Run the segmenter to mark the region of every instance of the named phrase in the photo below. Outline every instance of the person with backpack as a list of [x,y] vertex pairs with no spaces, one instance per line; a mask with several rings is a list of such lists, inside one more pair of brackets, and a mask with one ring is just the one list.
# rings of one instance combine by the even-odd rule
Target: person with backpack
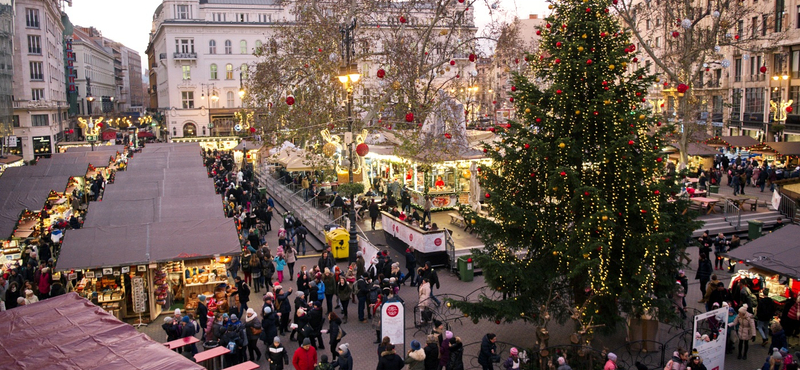
[[220,345],[230,350],[229,354],[225,355],[225,367],[229,367],[241,363],[243,355],[244,349],[247,345],[247,337],[243,328],[236,315],[230,315],[230,322],[220,340]]
[[[278,335],[277,327],[278,325],[278,317],[275,311],[274,305],[272,303],[272,297],[267,297],[261,311],[262,313],[261,322],[262,331],[260,338],[268,347],[269,343],[269,338],[273,338]],[[273,293],[267,293],[271,295]]]
[[438,278],[438,274],[436,272],[432,267],[430,261],[426,261],[424,268],[424,277],[427,278],[430,284],[430,297],[431,299],[437,307],[442,303],[436,298],[433,292],[433,287],[435,284],[436,289],[440,289],[440,283]]
[[328,356],[324,354],[320,356],[320,362],[315,366],[314,370],[331,370],[335,369],[333,364],[329,362]]
[[[289,280],[292,281],[294,280],[294,267],[297,260],[297,251],[294,246],[290,243],[288,246],[284,247],[284,257],[289,270]],[[302,232],[298,229],[298,241],[300,240]],[[303,239],[305,238],[303,235]]]
[[269,254],[265,253],[263,258],[261,259],[262,275],[262,279],[265,285],[265,290],[266,288],[267,292],[272,285],[272,279],[275,272],[275,267],[273,263],[273,260]]
[[251,285],[253,284],[252,279],[252,269],[250,264],[252,255],[253,255],[251,251],[245,250],[241,259],[241,268],[244,275],[244,281]]
[[283,370],[285,365],[289,365],[288,353],[284,347],[281,343],[281,337],[275,336],[272,343],[267,348],[266,352],[269,365],[269,370]]

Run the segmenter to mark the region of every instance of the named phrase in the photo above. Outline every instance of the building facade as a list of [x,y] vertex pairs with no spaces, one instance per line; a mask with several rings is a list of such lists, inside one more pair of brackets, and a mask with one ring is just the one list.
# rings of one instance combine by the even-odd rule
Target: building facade
[[112,98],[116,99],[117,93],[114,65],[114,56],[110,48],[105,47],[102,43],[102,39],[98,37],[99,33],[96,29],[76,26],[73,32],[73,52],[75,56],[74,66],[75,74],[75,83],[78,97],[77,102],[78,106],[75,114],[82,116],[97,116],[113,113],[113,105],[109,103]]
[[13,133],[13,106],[12,102],[13,96],[13,55],[14,15],[14,0],[0,0],[0,141],[0,146],[5,147],[5,138]]
[[14,42],[18,49],[13,58],[14,71],[13,78],[13,117],[14,135],[17,141],[13,151],[27,160],[52,154],[57,136],[62,131],[67,118],[67,105],[64,65],[62,13],[57,0],[16,0],[16,16]]

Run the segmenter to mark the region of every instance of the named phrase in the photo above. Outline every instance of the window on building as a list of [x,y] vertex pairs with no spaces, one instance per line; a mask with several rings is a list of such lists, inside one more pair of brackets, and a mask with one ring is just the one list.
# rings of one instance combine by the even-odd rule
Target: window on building
[[36,101],[45,99],[44,94],[44,89],[31,89],[31,99],[32,101]]
[[763,113],[764,105],[764,93],[763,88],[747,88],[745,91],[745,113]]
[[215,80],[218,78],[218,68],[216,64],[211,64],[210,67],[210,79]]
[[190,80],[191,78],[191,66],[185,65],[183,66],[182,67],[182,76],[183,80]]
[[256,40],[255,43],[255,51],[256,53],[260,53],[262,48],[263,43],[259,40]]
[[262,23],[267,23],[271,22],[271,14],[260,14],[258,15],[259,19],[259,22]]
[[40,36],[34,35],[29,35],[27,36],[28,46],[28,53],[31,54],[42,54],[41,45],[41,41]]
[[227,64],[226,67],[226,79],[228,80],[232,80],[233,78],[233,68],[232,64]]
[[242,64],[240,67],[241,78],[244,80],[248,79],[248,75],[249,71],[248,65],[245,63],[246,64]]
[[655,42],[655,46],[656,48],[660,48],[661,46],[661,39],[660,37],[656,37]]
[[36,28],[36,29],[40,28],[39,10],[38,9],[34,9],[26,8],[26,27],[29,28]]
[[225,43],[225,54],[232,54],[232,44],[230,40],[226,40]]
[[734,61],[734,67],[735,73],[734,78],[735,82],[741,82],[742,76],[742,70],[743,68],[742,63],[742,59],[737,57]]
[[181,92],[182,96],[182,105],[184,109],[190,109],[194,108],[194,102],[193,91],[183,91]]
[[783,19],[785,11],[785,7],[784,0],[777,0],[776,2],[774,18],[775,19],[774,24],[774,32],[783,32]]
[[243,54],[248,54],[247,46],[247,42],[245,40],[241,40],[240,43],[240,53]]
[[742,90],[737,88],[732,90],[731,101],[731,119],[737,121],[741,120],[741,115],[740,117],[741,109],[741,98]]
[[768,25],[768,19],[769,15],[768,14],[764,14],[762,15],[761,34],[762,36],[766,36],[767,35]]
[[178,53],[194,53],[194,40],[190,38],[179,38],[175,40],[176,49],[175,52]]
[[189,19],[190,17],[190,6],[188,5],[176,5],[176,18],[179,19]]
[[37,127],[41,127],[50,125],[49,124],[49,116],[46,114],[41,114],[37,115],[31,115],[31,118],[32,126]]
[[791,74],[792,78],[800,78],[800,50],[793,50],[791,56]]
[[20,127],[20,124],[19,115],[13,115],[12,118],[12,127],[16,128]]
[[248,16],[246,13],[236,13],[235,18],[236,16],[236,22],[247,22]]
[[648,18],[646,21],[646,30],[650,30],[651,26],[651,22]]
[[[789,92],[789,99],[792,99],[793,114],[800,114],[800,86],[791,86]],[[794,113],[794,112],[798,112],[799,113]]]
[[751,36],[754,37],[758,35],[758,18],[757,16],[751,18],[752,29],[751,30]]
[[231,108],[234,107],[235,102],[234,101],[234,93],[230,91],[226,93],[227,107],[227,108]]
[[797,8],[796,26],[796,28],[800,28],[800,5],[798,5]]
[[216,54],[216,41],[214,40],[210,40],[209,43],[209,54]]
[[225,13],[213,13],[213,21],[218,22],[225,22]]
[[34,80],[39,81],[44,80],[43,67],[43,63],[41,62],[29,62],[30,70],[30,76],[31,80]]

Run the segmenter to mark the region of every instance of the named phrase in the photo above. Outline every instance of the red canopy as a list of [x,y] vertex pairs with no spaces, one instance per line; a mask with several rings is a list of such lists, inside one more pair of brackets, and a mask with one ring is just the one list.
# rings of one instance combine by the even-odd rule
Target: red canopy
[[0,345],[0,369],[75,370],[105,369],[126,370],[194,370],[205,369],[139,332],[130,325],[122,322],[74,292],[32,304],[0,312],[0,333],[4,333]]

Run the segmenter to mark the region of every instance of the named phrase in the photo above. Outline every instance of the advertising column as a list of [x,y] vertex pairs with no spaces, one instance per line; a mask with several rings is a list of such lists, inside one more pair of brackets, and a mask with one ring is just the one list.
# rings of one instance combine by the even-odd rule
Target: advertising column
[[405,331],[404,306],[402,302],[386,302],[381,309],[381,337],[390,337],[390,342],[396,346],[403,345],[403,350],[397,350],[397,353],[405,353],[404,339]]

